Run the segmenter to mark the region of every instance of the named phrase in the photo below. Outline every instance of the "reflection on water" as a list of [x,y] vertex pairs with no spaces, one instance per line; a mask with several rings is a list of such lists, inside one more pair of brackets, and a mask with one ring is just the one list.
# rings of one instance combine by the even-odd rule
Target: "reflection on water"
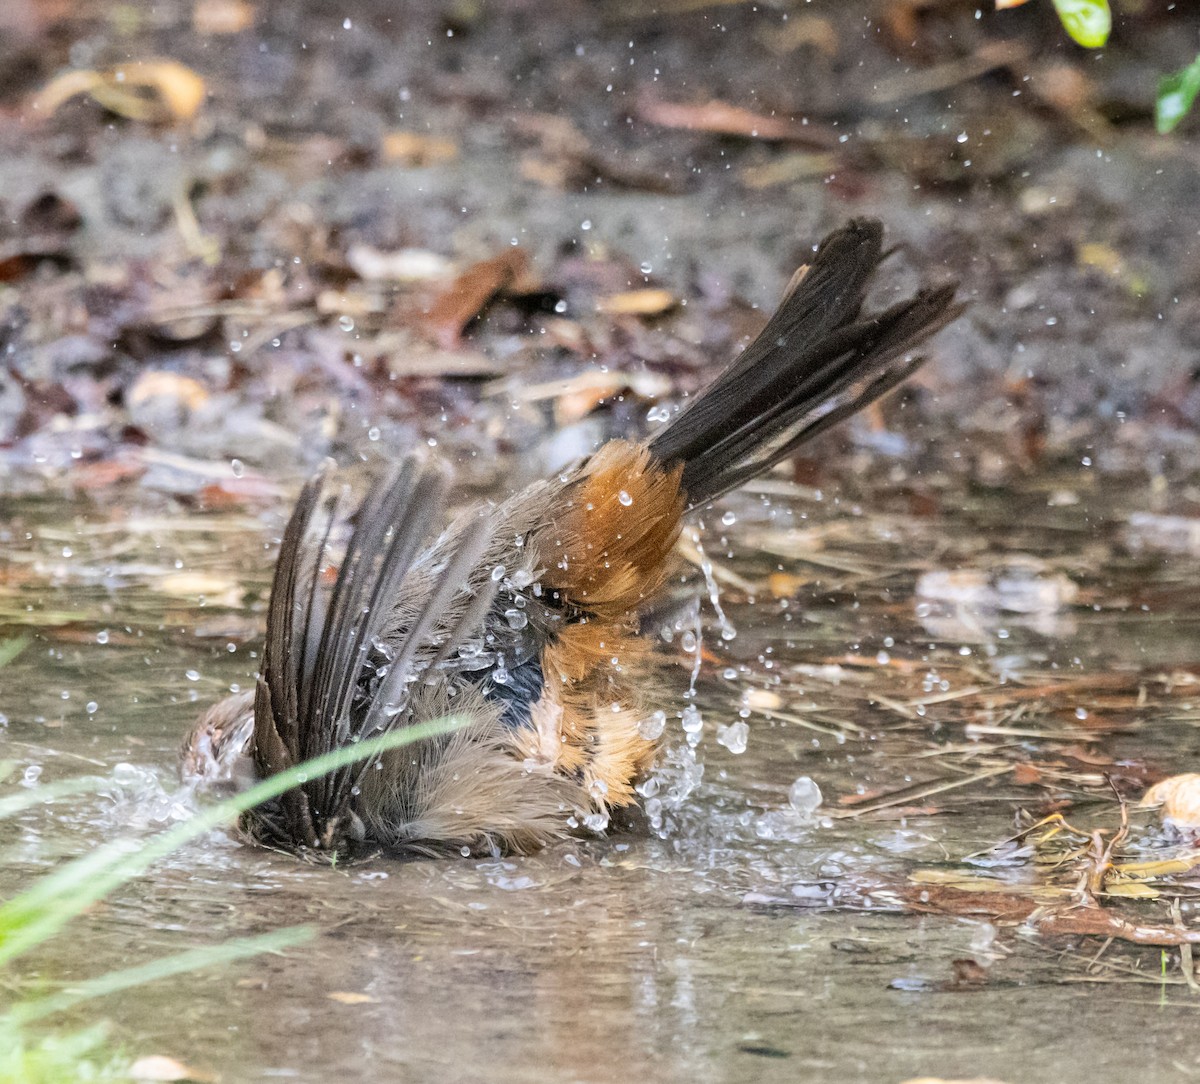
[[[939,511],[890,513],[884,487],[858,495],[875,516],[783,486],[739,498],[700,535],[728,621],[723,628],[706,607],[702,663],[690,701],[689,618],[664,617],[679,665],[662,706],[672,751],[646,795],[653,823],[604,839],[584,839],[526,858],[376,863],[332,870],[245,848],[219,834],[178,854],[87,916],[35,960],[37,982],[67,981],[202,943],[306,921],[321,933],[302,949],[124,994],[104,1004],[129,1050],[169,1054],[236,1079],[330,1080],[342,1075],[421,1080],[900,1080],[917,1074],[1076,1081],[1133,1060],[1150,1079],[1200,1071],[1193,1045],[1179,1042],[1199,1003],[1182,989],[1073,983],[1099,944],[1028,937],[975,920],[824,909],[846,880],[902,881],[911,870],[951,864],[1012,835],[1016,809],[1085,801],[1071,815],[1113,811],[1105,773],[1127,782],[1193,767],[1198,566],[1191,525],[1109,497],[1063,500],[1073,480],[1025,493],[942,492]],[[7,835],[0,889],[9,894],[39,871],[118,832],[146,833],[185,814],[191,800],[175,783],[176,744],[198,707],[254,678],[272,518],[248,515],[175,517],[31,503],[15,510],[0,605],[6,630],[35,629],[36,640],[2,672],[0,757],[17,761],[16,787],[89,772],[107,780],[97,795],[25,815]],[[1011,845],[973,860],[976,867],[1028,877],[1029,853]],[[1081,1003],[1121,1025],[1090,1030],[1086,1044],[1066,1040]],[[1038,768],[1037,787],[1005,770],[1018,761]],[[752,899],[791,899],[815,910],[753,906]],[[982,980],[960,983],[965,960]]]

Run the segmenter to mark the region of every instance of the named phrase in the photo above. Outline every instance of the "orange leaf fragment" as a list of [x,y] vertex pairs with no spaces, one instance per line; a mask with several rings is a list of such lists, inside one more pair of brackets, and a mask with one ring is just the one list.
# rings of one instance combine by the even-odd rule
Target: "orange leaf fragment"
[[196,0],[192,14],[193,29],[198,33],[204,35],[229,35],[238,33],[248,28],[254,23],[255,9],[245,0]]
[[196,116],[207,94],[205,82],[196,72],[176,60],[160,59],[133,62],[104,71],[80,70],[66,72],[54,79],[31,99],[29,106],[31,113],[49,117],[68,101],[81,94],[87,94],[103,107],[129,119],[152,122],[189,121]]
[[1138,804],[1140,808],[1161,807],[1162,819],[1178,827],[1200,828],[1200,773],[1183,773],[1163,780],[1151,786]]
[[597,308],[600,312],[610,315],[628,315],[647,316],[660,315],[675,306],[676,300],[668,290],[657,288],[647,288],[618,293],[598,300]]

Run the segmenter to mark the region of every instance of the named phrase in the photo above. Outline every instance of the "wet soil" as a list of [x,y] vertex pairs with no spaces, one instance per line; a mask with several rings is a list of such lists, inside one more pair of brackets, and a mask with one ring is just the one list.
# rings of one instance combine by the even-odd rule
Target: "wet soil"
[[[909,389],[705,519],[700,533],[737,636],[723,641],[710,612],[695,702],[705,723],[690,743],[681,723],[691,661],[677,641],[660,649],[679,662],[655,824],[517,859],[311,868],[213,835],[99,906],[21,971],[22,990],[71,981],[172,951],[303,921],[318,931],[305,947],[106,1000],[115,1037],[135,1053],[167,1053],[228,1079],[605,1080],[899,1080],[922,1075],[1051,1082],[1119,1075],[1181,1081],[1198,1073],[1182,950],[1038,928],[1026,901],[1086,917],[1087,840],[1066,848],[1028,827],[1055,812],[1109,840],[1148,784],[1196,765],[1200,443],[1196,439],[1196,121],[1164,140],[1149,119],[1157,77],[1193,59],[1200,16],[1163,3],[1118,16],[1112,49],[1089,55],[1066,42],[1046,4],[996,14],[969,4],[643,5],[495,3],[253,3],[245,26],[218,33],[201,3],[71,5],[29,0],[0,12],[0,637],[33,636],[0,676],[0,758],[17,761],[16,787],[82,773],[105,778],[102,796],[27,814],[3,854],[0,895],[115,833],[147,834],[192,808],[174,780],[177,743],[197,710],[255,674],[273,547],[297,481],[329,452],[365,473],[417,446],[454,465],[462,494],[499,495],[618,433],[644,432],[655,405],[700,387],[756,329],[815,240],[850,215],[880,214],[898,246],[876,300],[928,277],[957,277],[972,308],[929,347],[930,361]],[[38,112],[34,97],[66,69],[101,71],[156,56],[176,58],[204,80],[196,115],[135,119],[83,95]],[[1186,869],[1098,905],[1158,931],[1187,922],[1196,881]],[[1116,858],[1189,861],[1193,846],[1136,810]]]

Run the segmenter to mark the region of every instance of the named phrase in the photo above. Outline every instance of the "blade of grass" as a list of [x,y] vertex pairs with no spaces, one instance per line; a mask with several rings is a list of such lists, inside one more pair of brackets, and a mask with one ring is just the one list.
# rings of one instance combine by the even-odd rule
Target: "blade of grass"
[[[111,780],[97,777],[78,777],[42,784],[25,791],[0,798],[0,820],[11,817],[29,808],[64,797],[96,790],[102,786],[111,784]],[[0,766],[0,776],[2,776],[2,766]]]
[[31,633],[26,633],[0,641],[0,667],[4,667],[18,656],[32,641],[33,637]]
[[1163,78],[1158,85],[1155,108],[1156,129],[1161,134],[1166,134],[1174,130],[1191,109],[1200,91],[1200,54],[1190,65]]
[[144,843],[119,839],[68,863],[0,907],[0,967],[54,935],[70,919],[177,848],[236,817],[240,813],[273,798],[313,777],[398,747],[451,732],[465,723],[461,717],[454,716],[399,730],[331,752],[262,781],[240,794],[202,810],[195,816]]
[[309,926],[296,926],[264,934],[229,940],[215,946],[204,946],[103,975],[74,985],[58,993],[16,1005],[7,1015],[18,1024],[26,1024],[73,1008],[83,1002],[172,976],[239,960],[250,956],[279,951],[310,939],[315,931]]

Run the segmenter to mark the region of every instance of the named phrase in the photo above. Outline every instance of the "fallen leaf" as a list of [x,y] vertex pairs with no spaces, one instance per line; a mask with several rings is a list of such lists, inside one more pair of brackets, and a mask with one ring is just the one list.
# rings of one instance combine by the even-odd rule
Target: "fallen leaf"
[[208,400],[210,394],[201,383],[193,378],[162,370],[151,370],[141,374],[126,394],[125,401],[128,407],[135,408],[153,399],[164,399],[176,401],[188,410],[195,410]]
[[469,322],[477,317],[498,294],[517,285],[526,288],[531,284],[527,255],[520,249],[512,249],[492,258],[475,263],[458,276],[450,286],[434,300],[425,321],[439,345],[448,350],[458,345],[463,331]]
[[346,257],[347,265],[364,281],[418,282],[450,277],[450,264],[444,257],[426,250],[409,248],[392,251],[382,251],[363,244],[354,244],[347,250]]
[[676,299],[669,291],[659,288],[648,288],[623,292],[597,300],[597,311],[610,315],[627,315],[648,316],[662,314],[676,305]]
[[773,572],[767,576],[768,589],[774,598],[791,598],[801,589],[812,582],[812,577],[783,572]]
[[1014,784],[1025,786],[1038,784],[1043,781],[1043,772],[1037,765],[1026,763],[1018,763],[1013,766],[1012,776]]
[[1103,893],[1107,896],[1132,899],[1155,899],[1160,898],[1161,892],[1149,885],[1139,881],[1121,882],[1115,882],[1108,880],[1105,885]]
[[[900,1084],[1004,1084],[1006,1083],[995,1078],[957,1078],[953,1079],[945,1078],[923,1077],[919,1078],[910,1078]],[[1016,0],[1016,2],[1024,2],[1024,0]]]
[[839,43],[836,29],[832,21],[824,17],[812,15],[800,15],[780,24],[775,24],[759,33],[758,37],[771,51],[779,55],[787,55],[804,46],[813,46],[828,57],[837,56]]
[[838,145],[839,137],[832,129],[782,116],[761,114],[718,100],[697,104],[673,103],[645,97],[635,109],[640,120],[663,127],[779,142],[792,142],[830,149]]
[[345,1005],[374,1004],[379,1002],[374,997],[361,993],[354,992],[338,991],[327,995],[328,999]]
[[244,0],[196,0],[193,10],[192,19],[193,28],[198,34],[211,36],[236,34],[250,27],[254,20],[254,8]]
[[236,607],[242,603],[244,591],[233,579],[212,573],[198,572],[174,572],[163,577],[155,583],[159,593],[175,597],[190,598],[204,597],[209,603],[226,604]]
[[85,94],[110,111],[130,119],[150,122],[187,121],[195,117],[207,94],[204,80],[196,72],[176,60],[163,59],[133,62],[104,71],[83,70],[69,71],[55,78],[30,100],[29,109],[34,114],[49,117],[70,99]]
[[1200,828],[1200,773],[1185,773],[1165,779],[1151,786],[1138,804],[1140,808],[1160,807],[1163,820],[1179,827]]
[[373,297],[358,291],[327,289],[319,292],[315,299],[315,308],[321,315],[335,315],[340,317],[363,318],[381,310],[381,302]]
[[397,162],[414,167],[424,167],[453,160],[459,155],[458,147],[452,140],[406,131],[390,131],[383,136],[381,147],[382,156],[385,161]]
[[1124,266],[1124,262],[1120,254],[1109,245],[1097,242],[1081,243],[1076,252],[1076,264],[1082,268],[1094,268],[1112,276],[1119,275]]

